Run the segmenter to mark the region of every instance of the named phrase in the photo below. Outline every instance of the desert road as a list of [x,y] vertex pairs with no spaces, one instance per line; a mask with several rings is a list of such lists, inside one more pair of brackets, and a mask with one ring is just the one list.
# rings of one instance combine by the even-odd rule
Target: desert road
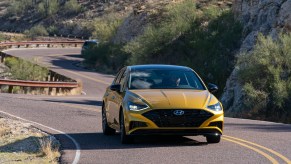
[[31,123],[35,126],[55,136],[62,143],[62,153],[61,163],[78,163],[82,164],[101,163],[107,164],[116,163],[122,164],[153,163],[180,163],[260,163],[264,164],[271,163],[291,163],[291,125],[252,120],[229,118],[225,118],[224,134],[221,142],[217,144],[207,144],[205,137],[200,136],[186,137],[140,137],[135,144],[123,145],[120,142],[119,134],[112,136],[106,136],[102,134],[101,113],[102,97],[106,88],[115,76],[98,73],[79,67],[78,64],[82,59],[80,55],[80,48],[42,48],[34,49],[30,49],[16,49],[6,50],[6,53],[29,60],[36,60],[42,65],[44,65],[57,72],[72,78],[82,80],[83,84],[83,94],[78,96],[40,96],[8,94],[0,93],[0,115],[19,119]]

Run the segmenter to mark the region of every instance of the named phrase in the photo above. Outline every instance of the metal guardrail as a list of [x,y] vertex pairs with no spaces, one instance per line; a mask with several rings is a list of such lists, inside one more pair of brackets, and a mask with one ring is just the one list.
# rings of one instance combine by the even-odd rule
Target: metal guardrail
[[[0,43],[0,49],[8,49],[13,47],[14,46],[18,48],[22,47],[20,46],[26,46],[24,47],[28,48],[33,45],[36,45],[34,46],[39,47],[41,45],[46,45],[48,47],[52,47],[52,45],[61,45],[63,48],[66,45],[72,46],[73,45],[74,47],[78,47],[78,45],[81,45],[85,42],[83,41],[29,41],[27,42],[4,42]],[[1,60],[0,62],[3,63],[6,56],[6,54],[2,52],[0,52]]]
[[0,43],[0,48],[4,49],[11,48],[14,46],[18,47],[19,48],[21,47],[19,46],[24,46],[28,47],[32,45],[36,45],[36,47],[39,47],[39,45],[47,45],[47,47],[51,47],[51,45],[63,45],[61,46],[68,45],[74,45],[76,48],[79,44],[80,45],[84,43],[84,41],[30,41],[28,42],[4,42]]
[[51,88],[75,88],[79,87],[79,84],[76,82],[52,82],[34,81],[30,81],[14,80],[0,79],[0,85],[20,86],[23,87],[34,87]]
[[[13,93],[13,87],[16,86],[22,87],[41,88],[48,88],[47,94],[56,94],[62,91],[63,90],[71,90],[69,91],[75,90],[79,90],[76,92],[81,92],[81,88],[82,88],[81,84],[77,82],[60,82],[40,81],[30,81],[14,80],[0,79],[0,90],[2,85],[7,86],[8,86],[8,93]],[[39,45],[47,45],[47,47],[51,47],[51,45],[60,45],[64,46],[65,45],[73,45],[75,48],[79,45],[84,43],[84,41],[32,41],[28,42],[8,42],[0,43],[0,49],[8,49],[13,47],[14,46],[20,48],[20,46],[24,46],[28,47],[32,45],[36,45],[36,47],[39,47]],[[1,60],[0,60],[2,64],[4,61],[6,56],[11,56],[1,51],[0,52]]]
[[[50,34],[46,36],[41,36],[39,37],[55,38],[65,38],[69,39],[67,38],[78,39],[83,39],[81,40],[86,39],[91,40],[91,37],[87,36],[83,36],[83,35],[81,36],[69,34]],[[11,29],[13,30],[9,29],[10,30],[6,29],[0,29],[0,33],[11,33],[20,34],[24,34],[24,31],[22,30],[15,30]],[[7,35],[7,38],[15,38],[17,37],[12,35],[8,37]]]

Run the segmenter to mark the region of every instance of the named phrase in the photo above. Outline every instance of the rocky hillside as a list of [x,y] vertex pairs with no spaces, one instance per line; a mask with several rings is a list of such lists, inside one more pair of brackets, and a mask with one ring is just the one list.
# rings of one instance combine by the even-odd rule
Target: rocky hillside
[[[248,1],[240,0],[235,0],[233,7],[234,12],[243,24],[244,28],[243,32],[245,36],[240,49],[241,52],[250,51],[252,50],[256,42],[258,34],[261,33],[267,36],[271,36],[275,40],[278,36],[278,32],[286,32],[291,31],[291,0],[252,0]],[[243,110],[242,103],[244,98],[242,90],[242,85],[238,79],[238,69],[234,69],[231,74],[227,81],[225,90],[221,98],[225,107],[229,113],[235,113]]]
[[172,2],[172,0],[161,0],[163,1],[155,0],[109,0],[60,0],[62,1],[54,0],[49,1],[49,7],[46,6],[46,1],[44,0],[33,1],[21,0],[15,0],[12,4],[10,0],[0,0],[0,21],[2,22],[0,25],[0,30],[4,31],[5,30],[22,32],[31,28],[37,25],[43,25],[51,35],[59,35],[66,36],[71,35],[87,38],[92,36],[94,32],[94,26],[99,19],[122,19],[132,12],[138,13],[144,9],[146,4],[147,7],[152,6],[157,6]]
[[[58,0],[50,0],[51,4],[56,3],[46,10],[44,0],[38,0],[32,5],[26,0],[17,0],[13,2],[22,2],[27,5],[27,10],[18,11],[17,4],[12,5],[6,0],[0,0],[1,29],[11,29],[21,31],[40,25],[50,34],[83,36],[85,38],[92,37],[100,39],[100,45],[85,55],[85,64],[107,73],[114,73],[125,65],[155,63],[183,65],[189,66],[198,72],[206,82],[210,82],[218,84],[220,88],[225,88],[217,94],[223,102],[226,112],[229,116],[246,117],[240,114],[245,112],[247,116],[252,118],[267,119],[267,117],[253,117],[250,111],[254,110],[259,115],[272,115],[276,108],[280,108],[280,114],[276,117],[286,114],[285,109],[290,108],[291,104],[288,100],[288,95],[291,95],[291,84],[288,80],[289,72],[288,64],[271,62],[270,65],[275,67],[276,71],[270,73],[279,81],[272,81],[272,85],[269,85],[267,76],[263,77],[257,81],[243,80],[239,73],[239,63],[251,67],[246,59],[242,59],[243,54],[251,55],[257,44],[266,44],[257,48],[265,47],[267,51],[272,51],[272,46],[281,48],[279,42],[272,42],[278,40],[290,45],[287,37],[281,37],[282,33],[291,32],[291,0],[175,0]],[[265,111],[261,111],[256,107],[246,107],[244,102],[248,101],[255,105],[261,98],[267,101],[261,108]],[[286,54],[279,51],[269,53],[274,56],[274,60],[286,58]],[[248,90],[253,99],[246,97],[246,88]],[[259,82],[264,82],[263,89],[254,82]],[[258,42],[257,38],[262,35],[271,37],[272,39],[260,37]],[[290,93],[282,93],[290,87]],[[260,58],[260,56],[254,56],[254,61]],[[258,73],[257,69],[253,69],[253,73]],[[261,67],[268,71],[273,69]],[[277,92],[270,92],[273,88]],[[260,78],[257,76],[250,79]],[[287,55],[291,52],[287,50]],[[282,48],[290,48],[286,46]]]

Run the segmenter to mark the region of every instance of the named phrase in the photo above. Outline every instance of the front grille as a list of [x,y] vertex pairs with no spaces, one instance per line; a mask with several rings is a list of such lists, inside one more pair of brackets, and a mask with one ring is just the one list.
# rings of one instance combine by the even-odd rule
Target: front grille
[[[143,116],[149,119],[155,123],[158,127],[199,127],[202,123],[208,119],[213,116],[213,114],[204,110],[192,109],[184,109],[186,110],[180,109],[158,109],[156,110],[152,110],[143,114]],[[183,110],[185,114],[181,115],[175,115],[173,112],[177,110]]]

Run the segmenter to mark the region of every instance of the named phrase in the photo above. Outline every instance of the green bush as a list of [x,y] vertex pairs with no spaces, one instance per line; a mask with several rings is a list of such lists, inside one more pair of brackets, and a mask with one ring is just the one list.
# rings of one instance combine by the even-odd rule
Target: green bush
[[[159,64],[172,64],[189,66],[198,72],[206,82],[212,82],[217,84],[220,88],[224,88],[226,81],[230,74],[235,64],[235,50],[239,49],[242,35],[242,27],[240,23],[235,20],[230,8],[221,8],[215,5],[216,1],[210,1],[205,5],[197,9],[196,1],[192,0],[185,0],[185,1],[164,6],[160,13],[155,13],[149,16],[150,24],[145,28],[144,33],[124,45],[115,45],[109,42],[105,45],[109,50],[112,46],[115,51],[110,52],[110,58],[97,57],[103,53],[109,53],[103,50],[95,49],[96,59],[90,59],[99,63],[103,63],[108,68],[112,68],[109,61],[120,62],[119,66],[123,65],[146,64],[158,63]],[[103,22],[95,25],[99,27],[95,36],[102,36],[107,42],[111,38],[117,28],[114,23],[114,28],[109,27],[109,23]],[[222,93],[222,89],[220,89],[219,95]],[[89,59],[85,61],[89,63]]]
[[30,29],[25,31],[24,34],[28,37],[34,39],[38,36],[47,36],[48,34],[47,30],[42,25],[39,25],[35,26]]
[[10,72],[12,75],[12,77],[13,79],[22,80],[43,81],[47,76],[49,72],[49,71],[47,68],[41,67],[37,65],[24,60],[10,57],[7,57],[5,61],[5,65],[6,65],[10,68]]
[[38,13],[42,16],[45,17],[52,16],[56,14],[59,10],[60,6],[58,0],[53,0],[45,1],[47,0],[43,0],[38,4],[37,9]]
[[127,59],[127,55],[123,52],[121,50],[121,46],[119,45],[112,45],[108,43],[100,43],[99,45],[92,48],[86,51],[85,51],[84,55],[85,59],[85,64],[88,65],[93,66],[99,71],[106,73],[112,73],[117,71],[123,67]]
[[20,16],[27,11],[27,9],[31,8],[32,6],[33,8],[33,3],[32,1],[24,0],[13,0],[10,4],[10,5],[7,10],[7,14],[12,16],[13,15]]
[[57,27],[53,25],[52,25],[47,28],[47,32],[52,35],[58,34],[59,32]]
[[[277,119],[287,115],[291,115],[291,106],[290,102],[291,92],[290,88],[291,76],[291,34],[280,34],[277,40],[275,40],[268,36],[259,35],[257,43],[255,46],[253,51],[248,53],[244,53],[239,56],[237,66],[239,69],[239,79],[242,83],[244,88],[246,88],[251,84],[253,89],[244,89],[245,96],[243,102],[245,106],[249,111],[254,113],[255,108],[260,108],[255,110],[264,112],[255,112],[257,114],[267,119],[275,119],[277,116]],[[257,103],[262,101],[266,101],[266,105],[259,107],[257,107]],[[259,92],[264,93],[265,96],[261,97],[260,95],[253,95],[253,92]],[[249,98],[255,99],[254,103],[248,103]]]
[[151,58],[149,58],[149,55],[158,53],[165,47],[181,36],[181,35],[190,30],[192,22],[196,19],[196,9],[195,4],[193,0],[188,0],[183,3],[176,5],[171,5],[166,7],[165,12],[164,18],[160,24],[154,25],[153,24],[148,26],[143,34],[134,40],[127,44],[124,48],[124,52],[131,54],[131,57],[129,63],[132,64],[137,64],[147,62],[151,62]]
[[114,15],[108,15],[103,17],[95,19],[94,22],[94,27],[93,36],[97,38],[102,42],[106,42],[110,41],[110,40],[115,34],[118,27],[119,27],[123,20],[123,17],[118,16]]
[[5,41],[5,37],[1,32],[0,35],[0,41]]
[[70,0],[66,2],[64,8],[64,12],[68,15],[78,14],[80,11],[81,13],[82,7],[77,1],[78,0]]
[[[195,1],[191,0],[187,0],[179,4],[168,7],[162,21],[159,25],[151,25],[145,30],[144,34],[132,41],[124,47],[124,51],[130,55],[130,59],[128,60],[128,64],[159,63],[185,65],[191,67],[199,73],[206,82],[212,82],[217,84],[220,88],[224,88],[227,79],[232,71],[234,64],[234,51],[239,47],[242,35],[242,27],[239,22],[235,20],[233,15],[230,9],[222,9],[214,5],[208,5],[199,9],[196,9]],[[218,94],[219,95],[223,92],[220,90]]]
[[46,3],[39,3],[37,7],[37,11],[42,17],[46,17],[47,15],[47,10],[45,4]]

